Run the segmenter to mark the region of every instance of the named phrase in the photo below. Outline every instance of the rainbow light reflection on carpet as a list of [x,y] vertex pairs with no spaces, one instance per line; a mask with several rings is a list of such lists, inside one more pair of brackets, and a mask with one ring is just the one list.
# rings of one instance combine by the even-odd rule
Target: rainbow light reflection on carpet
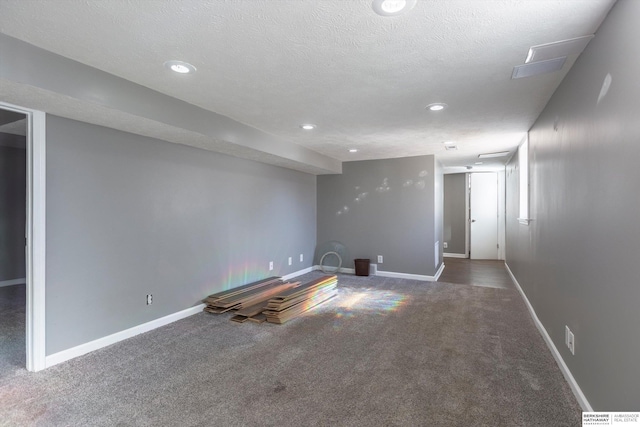
[[343,288],[338,287],[338,297],[329,300],[332,303],[321,310],[324,314],[328,311],[334,312],[337,319],[347,319],[356,317],[358,313],[376,313],[382,315],[387,315],[401,310],[407,303],[409,299],[407,295],[401,294],[388,290],[383,290],[372,288],[361,288],[357,289]]

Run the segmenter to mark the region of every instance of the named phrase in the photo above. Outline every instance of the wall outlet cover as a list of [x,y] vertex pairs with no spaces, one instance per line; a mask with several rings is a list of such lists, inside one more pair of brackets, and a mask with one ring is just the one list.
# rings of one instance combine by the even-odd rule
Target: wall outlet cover
[[300,259],[299,257],[301,263],[302,261],[303,263],[304,256],[303,258],[303,254],[300,254]]
[[574,335],[570,330],[568,340],[569,341],[568,345],[570,352],[571,350],[572,355],[575,355],[575,339]]
[[382,255],[378,255],[377,258],[377,263],[381,264],[382,262],[383,264],[383,257]]
[[289,257],[288,260],[288,264],[289,266],[292,265],[292,257]]
[[269,264],[269,271],[273,270],[274,266],[273,265],[273,261],[270,261]]

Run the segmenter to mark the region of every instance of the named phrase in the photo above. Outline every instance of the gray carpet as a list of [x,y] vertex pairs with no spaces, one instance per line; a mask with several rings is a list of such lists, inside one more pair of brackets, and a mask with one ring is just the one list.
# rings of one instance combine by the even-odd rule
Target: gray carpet
[[0,382],[6,377],[13,374],[18,370],[26,366],[25,343],[25,321],[26,289],[24,284],[20,285],[16,285],[0,287]]
[[[0,380],[0,425],[75,426],[202,426],[209,425],[242,426],[580,426],[581,410],[515,290],[384,278],[340,275],[338,297],[310,313],[285,325],[230,323],[231,314],[217,315],[202,313],[35,374],[20,369]],[[316,272],[303,276],[304,281],[320,275]]]

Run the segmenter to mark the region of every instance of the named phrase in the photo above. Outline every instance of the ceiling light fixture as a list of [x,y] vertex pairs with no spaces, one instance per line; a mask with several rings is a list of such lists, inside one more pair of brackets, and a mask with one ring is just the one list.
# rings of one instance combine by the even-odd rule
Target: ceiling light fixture
[[164,62],[164,66],[167,68],[177,73],[183,74],[187,74],[195,72],[196,70],[195,66],[183,61],[173,60]]
[[317,127],[313,124],[303,124],[299,126],[304,130],[312,130],[316,128]]
[[447,108],[448,106],[447,104],[443,103],[434,103],[427,105],[425,108],[429,109],[431,111],[441,111]]
[[378,14],[382,16],[396,16],[404,13],[412,9],[416,4],[418,0],[374,0],[372,4],[373,10]]
[[349,149],[349,152],[351,153],[355,153],[359,150],[355,149]]
[[509,151],[505,151],[503,152],[499,152],[491,153],[481,154],[477,157],[482,159],[485,158],[491,158],[504,157],[509,155],[510,153]]
[[482,162],[475,162],[475,165],[481,165],[484,163]]

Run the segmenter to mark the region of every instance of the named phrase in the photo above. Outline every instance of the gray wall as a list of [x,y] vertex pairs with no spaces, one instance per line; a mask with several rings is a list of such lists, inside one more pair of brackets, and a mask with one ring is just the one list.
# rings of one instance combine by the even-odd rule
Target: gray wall
[[450,174],[444,175],[444,241],[448,243],[448,248],[443,252],[455,254],[466,254],[466,248],[465,242],[466,238],[466,189],[467,175],[463,173],[461,174]]
[[[640,191],[639,143],[640,91],[640,56],[633,53],[640,36],[640,1],[619,0],[596,35],[551,99],[530,132],[531,225],[527,226],[517,223],[518,196],[517,157],[511,160],[507,169],[508,204],[507,261],[570,370],[593,408],[602,411],[637,411],[640,406],[640,308],[640,265],[638,261],[640,250]],[[569,326],[575,334],[575,355],[571,355],[564,343],[564,325]],[[613,78],[607,95],[598,102],[605,77],[609,73]]]
[[[46,351],[48,355],[179,311],[198,304],[209,294],[272,275],[284,275],[311,266],[316,240],[316,177],[311,175],[48,115],[47,121],[47,228]],[[154,294],[154,303],[148,307],[145,303],[146,294]],[[268,272],[268,261],[274,261],[275,269]],[[293,257],[293,266],[286,265],[288,256]],[[299,253],[304,253],[305,262],[299,263]]]
[[351,257],[343,262],[343,267],[353,268],[353,258],[370,258],[375,264],[377,255],[383,255],[384,263],[377,266],[379,270],[422,275],[434,275],[434,243],[438,240],[435,228],[435,183],[436,161],[432,155],[406,158],[349,162],[343,163],[343,174],[318,176],[318,227],[317,238],[319,245],[334,240],[343,243],[347,248]]
[[[25,246],[26,196],[26,149],[0,146],[0,282],[9,280],[25,278]],[[26,138],[19,136],[0,134],[0,143],[3,138],[20,139],[24,142]]]

